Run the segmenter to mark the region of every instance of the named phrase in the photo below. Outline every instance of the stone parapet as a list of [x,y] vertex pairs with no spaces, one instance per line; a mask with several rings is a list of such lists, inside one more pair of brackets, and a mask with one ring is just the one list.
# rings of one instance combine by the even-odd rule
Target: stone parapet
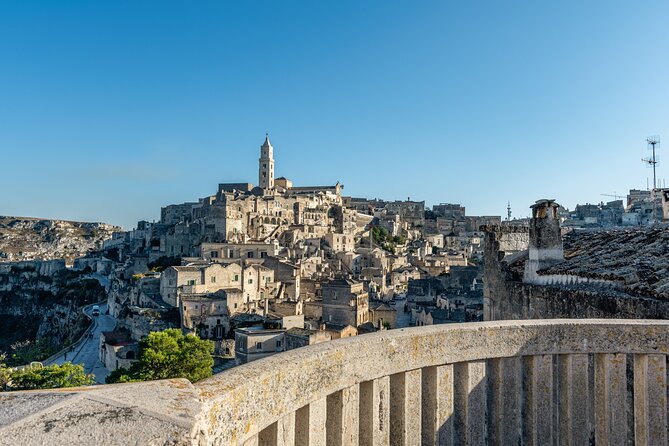
[[593,438],[597,444],[628,444],[628,439],[640,444],[667,444],[666,357],[669,346],[669,321],[623,320],[534,320],[486,322],[420,327],[379,332],[301,348],[235,368],[194,385],[178,380],[37,392],[12,392],[0,394],[0,444],[164,444],[231,445],[486,444],[552,444],[569,437],[572,444],[587,444]]

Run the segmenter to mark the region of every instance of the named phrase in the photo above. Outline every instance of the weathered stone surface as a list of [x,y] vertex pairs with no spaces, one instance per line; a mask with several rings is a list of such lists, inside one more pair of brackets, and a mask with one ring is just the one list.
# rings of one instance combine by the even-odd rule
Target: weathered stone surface
[[68,398],[75,394],[63,392],[58,393],[52,392],[39,393],[35,392],[9,392],[7,393],[0,393],[0,427],[6,426],[47,408]]
[[104,240],[111,238],[112,232],[122,230],[122,228],[103,223],[78,222],[18,217],[0,216],[0,261],[9,261],[65,259],[70,260],[84,255],[90,250],[101,247]]
[[61,444],[84,445],[102,444],[111,445],[143,444],[152,445],[178,445],[195,444],[196,438],[206,439],[196,428],[202,410],[195,388],[186,380],[168,380],[156,382],[35,392],[9,392],[0,396],[0,445],[57,445]]

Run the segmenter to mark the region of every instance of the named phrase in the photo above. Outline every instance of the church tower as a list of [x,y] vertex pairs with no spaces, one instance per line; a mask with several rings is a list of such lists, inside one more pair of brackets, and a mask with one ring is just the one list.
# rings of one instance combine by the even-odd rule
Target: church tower
[[266,189],[270,189],[274,188],[274,169],[273,148],[270,142],[267,133],[266,138],[261,147],[261,153],[259,161],[259,187]]

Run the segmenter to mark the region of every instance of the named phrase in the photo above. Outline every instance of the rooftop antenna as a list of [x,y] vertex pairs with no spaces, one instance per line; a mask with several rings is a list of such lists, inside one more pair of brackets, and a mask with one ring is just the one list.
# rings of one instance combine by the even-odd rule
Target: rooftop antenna
[[508,222],[511,221],[511,216],[512,214],[510,205],[510,201],[508,201],[507,208],[507,220]]
[[656,171],[656,165],[660,162],[656,154],[657,149],[659,149],[660,141],[660,137],[656,135],[657,136],[651,136],[646,139],[647,144],[647,148],[652,151],[652,156],[641,159],[646,165],[653,168],[653,188],[651,192],[651,198],[653,202],[653,213],[654,223],[657,223],[657,213],[656,198],[655,200],[657,186]]

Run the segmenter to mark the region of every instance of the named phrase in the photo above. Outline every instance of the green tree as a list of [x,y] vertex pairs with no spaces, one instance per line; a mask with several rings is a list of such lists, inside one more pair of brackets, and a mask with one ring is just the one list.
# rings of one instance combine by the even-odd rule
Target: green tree
[[5,369],[4,374],[1,370],[2,368],[0,365],[0,380],[4,381],[3,387],[7,387],[13,390],[23,390],[46,389],[69,387],[75,387],[94,384],[95,380],[93,374],[86,374],[82,365],[66,362],[61,365],[56,364],[44,367],[31,366],[21,369]]
[[0,352],[0,392],[4,389],[9,381],[10,375],[10,369],[6,365],[6,354]]
[[212,341],[204,340],[193,334],[183,335],[180,329],[169,329],[161,332],[152,332],[140,342],[139,360],[129,368],[121,368],[109,375],[106,380],[107,383],[127,382],[174,378],[185,378],[193,382],[199,381],[212,375],[214,345]]

